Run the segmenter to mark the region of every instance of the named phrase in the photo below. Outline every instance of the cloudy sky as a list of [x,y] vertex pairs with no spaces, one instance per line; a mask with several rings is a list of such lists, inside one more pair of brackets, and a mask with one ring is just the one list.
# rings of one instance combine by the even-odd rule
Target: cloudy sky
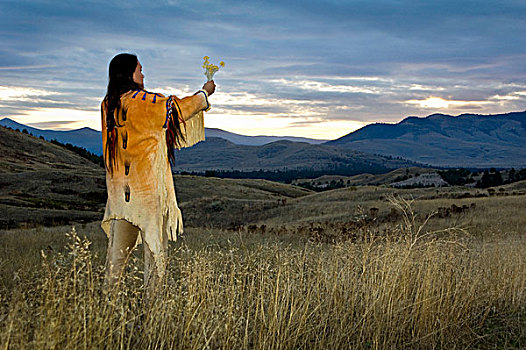
[[340,137],[368,123],[381,122],[397,122],[408,116],[425,116],[435,113],[457,114],[468,113],[488,114],[526,110],[526,2],[522,0],[427,1],[405,0],[298,0],[240,1],[232,0],[97,1],[1,0],[0,9],[0,118],[7,117],[40,128],[69,129],[87,126],[100,130],[100,101],[105,94],[108,62],[119,52],[137,53],[144,69],[147,90],[183,96],[195,92],[206,81],[201,66],[203,56],[209,55],[213,64],[224,60],[227,65],[214,76],[218,87],[211,99],[212,109],[206,118],[207,126],[249,135],[291,135],[329,139]]

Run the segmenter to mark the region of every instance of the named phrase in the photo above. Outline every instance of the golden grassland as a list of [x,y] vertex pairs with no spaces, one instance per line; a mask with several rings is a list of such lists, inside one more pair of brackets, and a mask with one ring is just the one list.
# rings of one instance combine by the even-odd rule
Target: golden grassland
[[[80,349],[203,349],[337,349],[341,348],[388,349],[465,349],[524,348],[526,344],[526,197],[507,188],[494,196],[481,197],[481,190],[457,188],[410,190],[396,190],[383,187],[357,187],[318,193],[288,192],[280,186],[279,196],[248,201],[242,198],[211,198],[217,208],[211,215],[222,217],[226,225],[187,228],[185,235],[170,246],[169,274],[155,296],[146,300],[142,284],[142,250],[137,248],[123,282],[108,289],[103,288],[103,270],[106,240],[97,223],[77,226],[74,231],[66,227],[0,231],[2,237],[0,271],[0,346],[5,349]],[[183,214],[204,218],[210,205],[203,196],[201,205],[183,206]],[[246,202],[240,211],[229,209],[236,200]],[[453,205],[464,210],[444,212]],[[228,221],[240,224],[226,230]]]

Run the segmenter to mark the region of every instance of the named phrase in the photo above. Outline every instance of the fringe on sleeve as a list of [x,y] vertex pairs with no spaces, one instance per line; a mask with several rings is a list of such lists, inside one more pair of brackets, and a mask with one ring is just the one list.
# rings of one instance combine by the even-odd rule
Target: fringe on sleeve
[[163,127],[167,129],[166,134],[166,139],[168,156],[173,165],[174,157],[174,149],[179,149],[189,147],[201,141],[205,140],[204,115],[202,111],[197,113],[185,122],[182,117],[182,113],[174,96],[170,96],[166,103],[166,120]]
[[205,140],[204,114],[202,111],[200,111],[188,120],[187,120],[183,129],[184,138],[185,140],[183,144],[177,148],[190,147],[199,142]]

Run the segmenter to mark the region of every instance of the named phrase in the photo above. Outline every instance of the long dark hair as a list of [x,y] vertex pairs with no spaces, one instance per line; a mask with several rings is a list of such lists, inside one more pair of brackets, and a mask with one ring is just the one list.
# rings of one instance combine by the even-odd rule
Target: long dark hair
[[111,173],[113,172],[113,167],[116,161],[116,156],[115,156],[118,134],[114,128],[119,127],[117,113],[120,107],[120,99],[123,94],[129,91],[143,88],[133,80],[133,75],[136,69],[138,62],[137,56],[129,53],[122,53],[114,56],[109,65],[109,78],[106,96],[105,97],[106,126],[107,140],[104,152],[106,169]]

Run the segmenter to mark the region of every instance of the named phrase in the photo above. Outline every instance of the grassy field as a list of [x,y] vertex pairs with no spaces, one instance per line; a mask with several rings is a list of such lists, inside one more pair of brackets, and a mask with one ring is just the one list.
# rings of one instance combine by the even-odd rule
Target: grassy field
[[[204,183],[195,184],[190,176],[179,183],[178,196],[187,222],[185,235],[170,246],[169,274],[155,298],[146,303],[142,283],[142,248],[136,250],[123,282],[110,290],[103,289],[103,266],[107,241],[97,223],[65,227],[41,227],[1,231],[0,262],[0,346],[4,349],[99,349],[341,349],[501,349],[526,347],[526,200],[523,183],[504,188],[491,197],[486,190],[458,188],[401,190],[384,187],[358,187],[315,193],[280,184],[247,181],[241,185],[232,180],[198,179]],[[192,201],[192,193],[203,186],[202,194]]]

